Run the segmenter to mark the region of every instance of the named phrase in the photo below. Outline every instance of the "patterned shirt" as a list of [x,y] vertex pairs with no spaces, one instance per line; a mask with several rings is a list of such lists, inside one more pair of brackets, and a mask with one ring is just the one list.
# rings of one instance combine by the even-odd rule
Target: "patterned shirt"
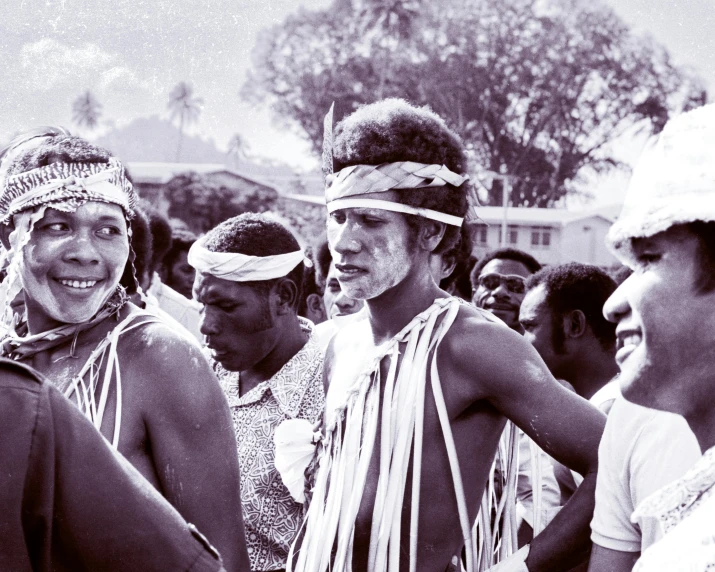
[[682,478],[661,489],[644,500],[634,512],[632,519],[645,516],[657,518],[663,527],[666,536],[646,550],[634,569],[640,572],[649,572],[671,570],[702,572],[708,570],[715,570],[715,447],[711,447],[703,456]]
[[271,379],[260,384],[241,397],[239,393],[239,376],[237,372],[228,372],[215,362],[214,367],[229,402],[236,434],[240,469],[240,483],[247,547],[253,571],[284,570],[290,546],[297,534],[303,518],[303,505],[294,501],[274,465],[274,433],[277,426],[287,419],[301,418],[313,423],[323,414],[325,401],[323,383],[323,354],[312,330],[312,323],[299,317],[303,331],[309,334],[309,339],[305,346],[282,367]]

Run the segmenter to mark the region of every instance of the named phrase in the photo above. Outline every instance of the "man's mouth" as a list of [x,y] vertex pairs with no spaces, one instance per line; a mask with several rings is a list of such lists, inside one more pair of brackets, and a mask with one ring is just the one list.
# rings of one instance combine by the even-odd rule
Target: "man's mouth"
[[336,264],[335,268],[342,279],[354,277],[367,272],[367,270],[363,268],[354,265],[348,264]]
[[100,280],[89,280],[67,279],[57,279],[57,282],[65,286],[76,289],[86,289],[94,287]]
[[504,311],[513,312],[517,310],[513,305],[501,303],[495,303],[491,304],[487,304],[485,309],[496,311]]
[[617,333],[617,346],[616,361],[620,367],[623,363],[638,346],[642,341],[642,333],[638,330],[624,330]]

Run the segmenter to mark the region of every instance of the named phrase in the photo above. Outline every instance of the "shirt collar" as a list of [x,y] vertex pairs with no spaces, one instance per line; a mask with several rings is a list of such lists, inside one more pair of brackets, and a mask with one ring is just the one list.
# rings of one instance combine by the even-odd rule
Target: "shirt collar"
[[270,379],[261,383],[239,398],[238,389],[239,378],[238,374],[232,376],[231,387],[227,393],[230,406],[244,406],[259,401],[269,389],[284,414],[290,418],[296,417],[304,395],[322,362],[323,355],[317,340],[312,322],[299,316],[300,327],[309,337],[307,343]]

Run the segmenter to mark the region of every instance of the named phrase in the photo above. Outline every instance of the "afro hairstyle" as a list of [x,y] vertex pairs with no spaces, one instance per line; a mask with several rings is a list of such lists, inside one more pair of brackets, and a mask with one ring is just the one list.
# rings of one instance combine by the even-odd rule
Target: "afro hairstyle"
[[[374,165],[404,161],[443,165],[459,175],[467,172],[468,160],[459,137],[449,129],[443,119],[426,107],[416,107],[401,99],[391,98],[361,107],[338,123],[335,131],[333,157],[335,171],[354,165]],[[468,208],[466,183],[457,188],[451,185],[426,189],[411,189],[399,191],[400,202],[414,207],[430,209],[460,217],[465,216]],[[442,240],[434,252],[441,253],[453,247],[459,239],[459,227],[448,225]],[[414,215],[404,215],[415,235],[426,219]]]
[[7,177],[45,166],[54,163],[108,163],[112,155],[105,149],[76,136],[72,136],[65,132],[60,132],[46,137],[34,145],[28,145],[26,149],[22,149],[10,161],[7,167]]
[[[221,253],[239,253],[251,256],[258,256],[263,257],[289,253],[301,250],[299,243],[293,234],[283,225],[274,218],[265,214],[249,213],[244,213],[220,224],[207,233],[204,245],[209,251]],[[302,298],[302,291],[304,264],[299,264],[285,276],[295,284],[297,291],[297,295],[295,300],[296,308]],[[267,295],[270,290],[282,278],[244,283],[255,288],[263,295]]]

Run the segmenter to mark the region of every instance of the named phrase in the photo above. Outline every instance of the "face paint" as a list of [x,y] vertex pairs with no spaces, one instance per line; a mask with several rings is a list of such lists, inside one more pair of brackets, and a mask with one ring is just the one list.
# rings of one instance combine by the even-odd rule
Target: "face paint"
[[412,263],[412,251],[410,241],[410,229],[403,215],[386,210],[362,208],[348,208],[331,213],[328,224],[327,234],[338,280],[342,289],[348,297],[359,299],[373,299],[403,281],[409,273]]
[[30,240],[24,250],[20,272],[31,330],[39,332],[61,324],[85,322],[95,315],[116,289],[129,254],[126,219],[120,206],[90,200],[73,212],[64,212],[49,208],[42,219],[36,223]]

